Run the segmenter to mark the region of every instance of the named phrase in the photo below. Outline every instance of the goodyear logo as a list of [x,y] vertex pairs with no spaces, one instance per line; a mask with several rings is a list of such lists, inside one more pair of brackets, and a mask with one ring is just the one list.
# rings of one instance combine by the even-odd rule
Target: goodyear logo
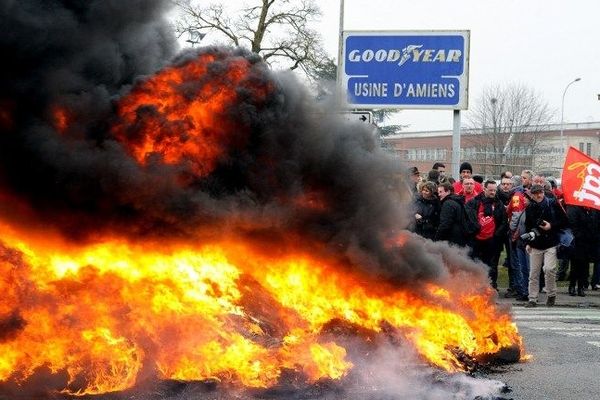
[[458,63],[461,61],[462,51],[459,49],[438,49],[424,48],[424,45],[411,44],[401,49],[367,49],[361,50],[353,49],[348,54],[348,62],[355,63],[396,63],[399,67],[409,61],[415,63],[421,62],[426,63]]

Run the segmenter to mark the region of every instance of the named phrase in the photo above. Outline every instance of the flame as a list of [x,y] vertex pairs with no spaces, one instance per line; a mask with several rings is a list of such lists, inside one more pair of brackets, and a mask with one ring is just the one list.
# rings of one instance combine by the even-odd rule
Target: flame
[[53,124],[55,128],[59,133],[63,134],[67,131],[69,123],[69,117],[67,109],[57,106],[53,108],[52,113]]
[[[478,293],[463,283],[471,278],[466,271],[451,273],[444,284],[423,284],[419,291],[397,287],[382,279],[361,274],[354,268],[299,233],[282,233],[278,245],[236,236],[235,221],[224,238],[211,231],[211,241],[198,242],[210,227],[199,227],[198,235],[186,230],[186,239],[128,239],[100,228],[89,243],[72,243],[37,220],[34,207],[8,190],[0,190],[0,199],[11,206],[0,218],[0,359],[0,382],[26,383],[40,376],[66,377],[56,389],[68,395],[91,395],[125,390],[148,378],[222,381],[235,386],[262,388],[278,384],[285,371],[295,371],[309,382],[345,378],[354,366],[356,349],[350,348],[348,339],[336,333],[336,327],[343,326],[365,342],[392,332],[427,362],[450,372],[465,369],[462,355],[478,358],[517,345],[522,351],[522,340],[509,316],[496,308],[493,291]],[[260,63],[216,50],[164,69],[135,85],[116,105],[117,118],[112,123],[110,133],[140,166],[167,166],[187,177],[203,178],[253,144],[251,123],[230,111],[258,113],[275,91],[275,83],[265,78]],[[328,192],[308,187],[299,194],[279,194],[281,203],[309,214],[325,213],[333,208]],[[55,106],[50,108],[53,126],[62,134],[76,118],[66,109]],[[393,251],[411,244],[408,232],[386,239],[385,246]],[[10,110],[0,104],[0,124],[11,117]]]
[[[116,237],[85,246],[75,246],[50,235],[36,239],[27,232],[2,224],[4,248],[0,254],[0,289],[4,294],[0,304],[0,322],[14,321],[17,326],[12,333],[0,337],[0,381],[24,382],[43,367],[54,373],[65,371],[69,378],[62,392],[77,395],[111,392],[134,386],[144,371],[152,370],[161,378],[192,380],[215,379],[249,387],[266,387],[276,384],[284,369],[301,370],[311,383],[323,378],[341,379],[353,366],[343,342],[323,333],[323,328],[333,320],[343,321],[377,334],[385,323],[400,331],[425,360],[448,371],[463,369],[454,349],[473,356],[497,352],[505,346],[523,345],[516,327],[507,315],[496,311],[491,292],[475,294],[429,284],[430,296],[421,296],[349,272],[333,262],[299,252],[276,257],[241,241],[223,240],[197,247],[180,243],[130,243]],[[464,282],[465,276],[456,276],[456,282]]]
[[[119,122],[113,126],[113,132],[117,139],[122,142],[133,157],[142,165],[146,165],[152,156],[158,155],[165,164],[170,165],[182,164],[187,165],[195,176],[204,176],[211,172],[220,158],[229,148],[241,148],[247,143],[248,129],[233,121],[225,112],[239,97],[242,91],[245,95],[249,92],[256,103],[261,103],[272,89],[270,84],[259,85],[251,80],[252,64],[242,57],[232,58],[225,63],[216,52],[202,55],[181,65],[166,68],[155,75],[135,86],[131,92],[119,101],[118,110]],[[212,68],[227,69],[212,79],[206,79]],[[218,63],[225,64],[216,67]]]

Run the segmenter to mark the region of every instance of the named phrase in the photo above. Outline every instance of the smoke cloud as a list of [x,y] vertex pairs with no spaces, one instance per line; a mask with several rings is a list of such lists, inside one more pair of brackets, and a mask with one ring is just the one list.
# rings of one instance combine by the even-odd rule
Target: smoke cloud
[[[19,219],[21,223],[56,228],[71,240],[90,241],[112,231],[131,238],[216,237],[235,234],[271,246],[291,246],[300,237],[307,246],[341,259],[354,267],[399,283],[439,279],[448,273],[444,263],[477,272],[478,267],[464,260],[453,262],[456,252],[405,233],[403,247],[396,246],[406,221],[408,195],[396,162],[380,146],[370,126],[346,122],[327,103],[317,103],[290,73],[272,73],[257,56],[240,49],[206,48],[174,56],[174,38],[163,16],[168,7],[167,1],[4,1],[1,7],[0,21],[8,34],[0,36],[0,50],[12,61],[3,63],[0,79],[0,193],[4,198],[2,210],[5,219]],[[126,97],[142,91],[150,75],[166,68],[180,68],[204,56],[212,57],[203,74],[173,86],[183,100],[191,102],[199,96],[218,96],[218,89],[206,95],[207,81],[234,86],[235,99],[213,115],[218,121],[231,121],[223,138],[214,139],[223,147],[210,166],[197,161],[191,168],[189,158],[167,163],[163,155],[148,156],[144,163],[134,158],[128,145],[139,141],[141,129],[151,127],[154,133],[182,145],[189,122],[184,117],[173,122],[153,104],[143,104],[130,111],[131,122],[121,113]],[[242,81],[223,78],[223,73],[237,67],[242,60],[249,67]],[[212,131],[205,131],[206,138],[217,135]],[[252,88],[263,88],[263,97]]]
[[[464,250],[425,240],[404,230],[408,221],[410,194],[399,163],[380,146],[378,137],[370,125],[347,122],[332,103],[319,101],[289,72],[273,72],[258,56],[240,48],[209,47],[177,53],[175,38],[164,16],[171,4],[165,0],[28,0],[22,1],[0,0],[0,24],[6,33],[0,36],[0,51],[4,56],[0,76],[0,221],[39,232],[57,231],[71,243],[94,243],[110,236],[129,240],[207,242],[224,238],[240,238],[266,253],[285,254],[299,249],[344,267],[409,288],[413,293],[432,297],[425,287],[429,281],[463,285],[457,291],[466,291],[461,274],[468,275],[473,292],[488,285],[484,268],[468,259]],[[362,398],[364,385],[381,387],[380,398],[393,398],[399,392],[418,399],[442,399],[450,392],[463,393],[462,398],[493,396],[498,388],[494,382],[476,383],[462,376],[448,377],[440,389],[414,382],[432,382],[434,372],[430,368],[412,369],[417,360],[408,349],[383,345],[353,374],[376,372],[372,375],[356,376],[360,387],[349,386],[344,398]],[[19,252],[0,243],[0,266],[6,267],[12,305],[53,307],[46,293],[29,287],[28,269]],[[118,277],[106,273],[99,277],[91,264],[87,279],[71,277],[55,284],[59,292],[69,294],[81,310],[80,294],[106,298],[105,288],[118,287]],[[0,343],[11,340],[28,326],[17,306],[0,314]],[[32,393],[62,386],[67,375],[54,376],[47,370],[37,372],[28,386]],[[137,315],[119,304],[109,313],[126,325]],[[144,347],[150,361],[156,348],[150,344]],[[147,366],[140,376],[152,376],[156,371]],[[84,318],[70,324],[88,323]],[[10,384],[3,389],[19,391]]]

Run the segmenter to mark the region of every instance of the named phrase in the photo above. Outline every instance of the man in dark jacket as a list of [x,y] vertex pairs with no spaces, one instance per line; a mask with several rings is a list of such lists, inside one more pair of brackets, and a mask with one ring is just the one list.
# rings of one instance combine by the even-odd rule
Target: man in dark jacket
[[592,253],[593,267],[593,271],[591,279],[591,289],[595,291],[600,289],[600,210],[594,209],[592,212],[594,216],[594,227],[592,231],[592,242],[594,243],[595,249]]
[[497,191],[496,196],[502,202],[505,207],[508,206],[509,202],[511,199],[513,187],[513,182],[512,178],[503,177]]
[[467,243],[467,237],[463,232],[462,225],[462,221],[464,217],[464,198],[453,193],[453,186],[448,182],[443,182],[438,187],[438,196],[441,201],[440,222],[435,237],[436,241],[444,240],[464,247]]
[[[492,287],[497,288],[497,282],[498,272],[497,265],[498,255],[507,236],[507,221],[505,207],[503,203],[496,198],[497,185],[495,181],[489,180],[484,183],[484,191],[468,202],[465,206],[477,216],[481,229],[476,235],[473,241],[473,248],[472,257],[481,261],[489,267],[489,276]],[[524,294],[522,290],[520,294]]]
[[529,283],[528,287],[529,293],[529,301],[526,307],[536,307],[539,290],[539,277],[543,265],[546,289],[548,294],[546,306],[554,306],[556,297],[557,246],[559,242],[559,231],[568,225],[566,214],[558,202],[553,199],[548,199],[545,195],[543,186],[535,184],[531,186],[530,195],[533,200],[527,205],[525,219],[525,238],[527,242],[526,250],[529,255],[530,263]]
[[582,297],[586,296],[584,290],[588,285],[589,269],[589,264],[593,261],[598,250],[598,244],[596,238],[597,220],[599,211],[588,207],[573,205],[567,205],[567,216],[574,238],[574,246],[570,252],[571,272],[569,278],[570,282],[569,289],[569,295],[573,296],[577,295]]

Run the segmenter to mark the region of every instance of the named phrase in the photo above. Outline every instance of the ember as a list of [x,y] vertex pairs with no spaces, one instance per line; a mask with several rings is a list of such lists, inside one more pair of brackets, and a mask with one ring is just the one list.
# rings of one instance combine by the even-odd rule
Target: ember
[[[240,49],[205,48],[183,54],[166,66],[173,52],[167,33],[154,22],[164,2],[155,0],[141,7],[100,3],[56,5],[56,18],[72,18],[74,34],[54,31],[66,25],[17,4],[2,20],[15,34],[0,39],[3,54],[12,55],[23,68],[0,76],[0,232],[0,392],[50,396],[87,396],[118,392],[134,395],[167,386],[165,398],[181,390],[245,397],[315,397],[364,398],[364,393],[386,387],[393,376],[408,375],[407,382],[432,381],[430,371],[444,374],[451,380],[492,360],[517,361],[523,351],[521,338],[507,311],[498,309],[482,268],[468,260],[460,250],[425,240],[403,231],[406,195],[397,189],[395,164],[366,127],[346,123],[314,101],[291,76],[272,73],[257,56]],[[98,59],[108,41],[125,54]],[[145,43],[158,32],[165,41],[153,41],[154,53],[131,43]],[[16,44],[34,40],[41,42],[20,52]],[[99,20],[87,26],[88,13],[97,11]],[[83,49],[76,37],[95,37]],[[394,392],[420,394],[402,384]],[[57,52],[38,52],[39,48],[62,49]],[[108,15],[120,23],[101,22]]]

